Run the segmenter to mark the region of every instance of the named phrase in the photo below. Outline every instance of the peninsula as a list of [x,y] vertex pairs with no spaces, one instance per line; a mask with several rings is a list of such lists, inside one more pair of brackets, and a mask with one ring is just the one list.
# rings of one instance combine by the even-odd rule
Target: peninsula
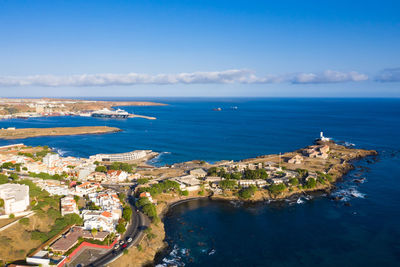
[[[335,188],[335,183],[354,167],[352,162],[366,157],[378,155],[376,151],[352,148],[340,145],[325,137],[321,134],[321,138],[312,145],[294,151],[281,154],[266,155],[239,161],[222,161],[210,164],[204,161],[197,160],[159,167],[149,166],[144,162],[157,154],[150,151],[135,151],[117,154],[99,154],[84,158],[62,157],[47,147],[30,147],[19,144],[0,147],[0,157],[3,161],[0,182],[6,188],[19,184],[29,186],[29,202],[24,202],[18,210],[3,211],[0,232],[0,259],[10,261],[23,260],[25,256],[28,263],[49,262],[57,262],[57,266],[75,266],[79,264],[87,266],[144,266],[153,265],[156,254],[167,248],[163,218],[168,209],[182,202],[200,198],[216,200],[255,202],[266,201],[277,201],[290,198],[295,201],[317,191],[329,193]],[[91,248],[97,257],[80,256],[84,253],[91,253]],[[354,183],[361,182],[362,177],[354,179]],[[333,200],[341,200],[339,195]],[[24,200],[28,199],[24,192]]]
[[60,136],[71,135],[94,134],[100,134],[118,132],[122,130],[116,127],[100,126],[83,126],[81,127],[66,127],[44,128],[20,128],[20,129],[12,127],[5,129],[0,129],[0,139],[23,139],[32,137],[49,136]]

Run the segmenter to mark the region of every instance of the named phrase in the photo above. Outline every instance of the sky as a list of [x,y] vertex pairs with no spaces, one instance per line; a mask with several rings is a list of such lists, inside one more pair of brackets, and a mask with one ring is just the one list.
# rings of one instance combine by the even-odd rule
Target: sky
[[242,97],[400,97],[400,0],[362,1],[291,1],[287,0],[273,1],[173,0],[89,1],[43,1],[0,0],[0,97],[100,96],[161,97],[165,96]]

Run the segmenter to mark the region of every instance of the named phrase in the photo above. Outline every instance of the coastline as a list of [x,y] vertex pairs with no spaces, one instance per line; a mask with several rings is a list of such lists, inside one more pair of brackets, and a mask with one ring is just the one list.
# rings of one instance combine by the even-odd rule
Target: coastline
[[[353,163],[364,158],[375,156],[379,154],[374,150],[353,149],[358,153],[351,153],[347,161],[337,168],[335,170],[332,182],[324,184],[318,184],[315,188],[307,189],[295,189],[291,191],[282,192],[276,195],[271,194],[267,189],[259,189],[251,198],[247,199],[240,198],[237,194],[232,194],[228,193],[223,195],[215,195],[209,192],[202,196],[198,194],[199,191],[190,192],[189,196],[180,196],[176,194],[163,194],[156,198],[158,202],[157,209],[157,213],[160,219],[158,225],[152,222],[150,227],[157,230],[160,234],[153,240],[142,240],[141,244],[142,252],[135,249],[131,249],[128,254],[123,256],[108,266],[117,267],[127,266],[131,267],[142,266],[153,266],[167,254],[168,248],[168,244],[165,240],[166,234],[164,224],[164,219],[169,210],[178,205],[188,202],[202,199],[206,199],[210,201],[237,201],[254,204],[272,201],[281,201],[298,196],[306,195],[310,194],[329,193],[336,188],[336,183],[342,179],[350,171],[354,169]],[[143,258],[139,257],[138,253],[144,253],[147,257]],[[250,162],[256,159],[246,159],[245,162]],[[149,262],[149,255],[152,255],[152,260]]]
[[39,128],[1,129],[0,132],[0,139],[9,140],[22,139],[34,137],[55,136],[81,135],[90,134],[98,134],[113,133],[123,131],[120,129],[115,127],[101,126],[81,126],[79,127],[65,127],[43,128]]

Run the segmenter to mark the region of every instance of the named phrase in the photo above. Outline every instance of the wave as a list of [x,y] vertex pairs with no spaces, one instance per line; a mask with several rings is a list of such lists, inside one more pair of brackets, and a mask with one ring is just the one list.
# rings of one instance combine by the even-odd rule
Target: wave
[[165,155],[168,155],[172,153],[170,152],[160,152],[157,156],[149,160],[148,163],[152,165],[157,165],[157,163],[160,163],[160,159]]
[[68,154],[69,152],[70,154],[70,151],[64,150],[60,148],[54,148],[56,147],[50,149],[52,149],[52,150],[57,152],[60,156],[64,156]]
[[359,191],[354,187],[348,187],[350,188],[341,189],[331,194],[334,200],[345,202],[349,201],[354,198],[360,198],[364,199],[366,196],[366,194],[362,193]]

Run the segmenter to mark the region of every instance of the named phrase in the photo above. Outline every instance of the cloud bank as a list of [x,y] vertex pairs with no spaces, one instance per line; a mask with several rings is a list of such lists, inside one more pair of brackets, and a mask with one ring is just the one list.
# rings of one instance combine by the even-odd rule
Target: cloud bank
[[400,82],[400,68],[389,68],[391,69],[386,69],[381,72],[376,78],[377,81],[382,82]]
[[279,75],[269,75],[261,77],[256,76],[254,72],[247,70],[238,70],[234,69],[225,71],[205,72],[179,73],[175,74],[158,74],[154,75],[137,73],[117,74],[106,73],[102,74],[82,74],[61,76],[51,75],[11,76],[0,76],[0,86],[4,87],[9,86],[40,86],[53,87],[70,86],[74,87],[93,86],[136,85],[147,84],[162,85],[185,84],[262,84],[282,83],[303,84],[338,83],[364,81],[368,79],[367,75],[356,72],[341,72],[329,70],[319,73],[299,73]]

